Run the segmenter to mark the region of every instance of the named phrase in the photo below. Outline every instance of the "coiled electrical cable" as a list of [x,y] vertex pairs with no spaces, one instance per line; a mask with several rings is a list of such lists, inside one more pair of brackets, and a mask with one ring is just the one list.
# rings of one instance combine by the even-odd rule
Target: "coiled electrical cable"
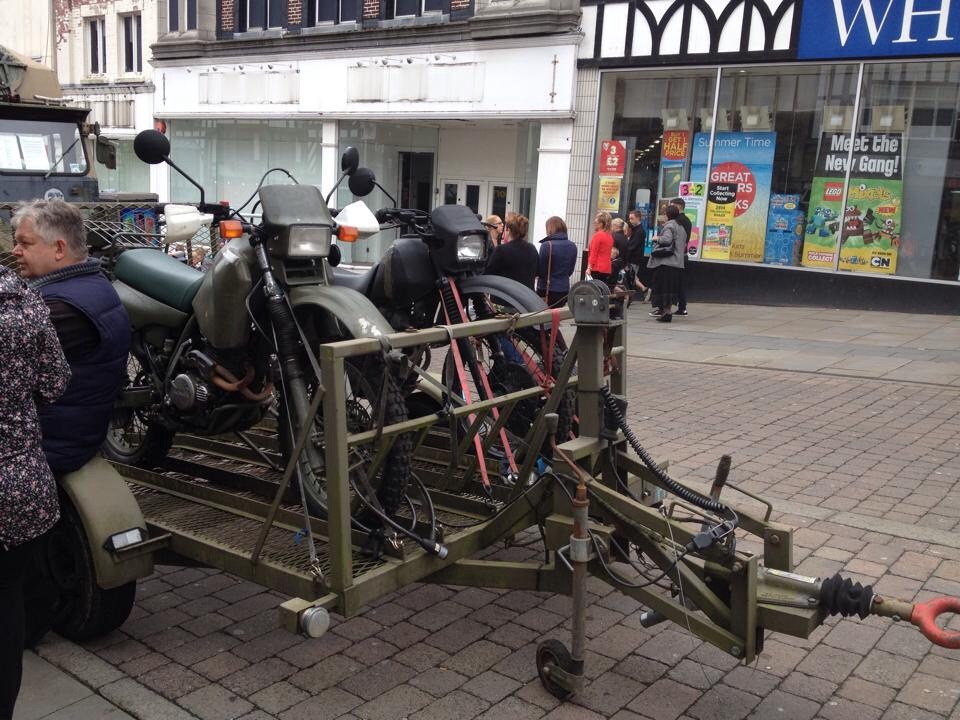
[[728,514],[735,527],[738,523],[739,519],[735,512],[728,506],[698,492],[682,485],[669,476],[655,461],[641,444],[635,433],[627,424],[620,407],[608,386],[603,385],[599,391],[606,407],[612,415],[631,447],[668,490],[682,499],[704,510],[719,514]]
[[446,557],[448,553],[448,549],[442,544],[435,541],[429,541],[406,528],[395,521],[379,508],[369,501],[359,490],[353,477],[348,475],[350,484],[357,498],[373,513],[384,523],[392,528],[397,532],[407,537],[415,542],[428,552],[436,555],[442,559]]

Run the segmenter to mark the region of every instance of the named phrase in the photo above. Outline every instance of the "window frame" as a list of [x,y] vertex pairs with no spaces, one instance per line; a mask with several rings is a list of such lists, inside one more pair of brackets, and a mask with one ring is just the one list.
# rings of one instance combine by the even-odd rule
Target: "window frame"
[[142,75],[143,71],[142,24],[142,16],[140,12],[121,14],[118,19],[120,27],[120,35],[122,39],[122,65],[123,73],[129,75]]
[[179,32],[194,31],[198,30],[198,0],[168,0],[167,7],[167,24],[168,32],[173,33]]
[[[354,24],[360,21],[361,12],[359,8],[356,0],[308,0],[307,9],[307,14],[305,27],[314,27],[329,26],[348,23]],[[321,3],[331,3],[335,5],[335,12],[333,18],[320,20]],[[354,16],[344,20],[344,7],[350,7]]]
[[[253,31],[265,31],[281,29],[287,25],[288,19],[288,5],[286,0],[242,0],[238,20],[238,27],[240,32]],[[251,5],[259,5],[262,9],[263,23],[254,25],[250,22],[251,12]],[[279,15],[278,24],[272,24],[271,17],[275,14]]]
[[[86,41],[85,46],[85,65],[86,75],[90,77],[102,77],[107,75],[106,33],[105,35],[106,22],[104,16],[92,16],[84,19]],[[96,30],[97,38],[93,37]]]

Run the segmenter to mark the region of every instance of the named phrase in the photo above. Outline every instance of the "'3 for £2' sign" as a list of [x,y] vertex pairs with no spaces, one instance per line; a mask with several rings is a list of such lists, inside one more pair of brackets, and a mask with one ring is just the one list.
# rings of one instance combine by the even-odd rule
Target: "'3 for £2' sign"
[[622,141],[612,140],[601,141],[600,148],[598,175],[609,175],[622,176],[625,170],[626,150],[625,145]]

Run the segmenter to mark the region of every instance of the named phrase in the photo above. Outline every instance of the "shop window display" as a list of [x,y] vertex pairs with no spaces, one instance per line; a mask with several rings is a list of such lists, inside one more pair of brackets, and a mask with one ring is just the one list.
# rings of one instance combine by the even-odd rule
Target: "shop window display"
[[[655,233],[657,212],[671,197],[684,196],[693,226],[690,254],[708,261],[752,263],[819,270],[956,281],[960,270],[960,148],[957,109],[960,104],[960,63],[941,61],[804,65],[607,73],[603,78],[598,126],[595,194],[598,208],[624,215],[635,207],[648,215],[651,235]],[[621,175],[618,157],[625,156]]]
[[[276,167],[286,168],[302,183],[320,184],[321,180],[321,123],[310,121],[272,120],[174,120],[170,122],[171,143],[180,165],[205,188],[208,200],[228,200],[232,207],[240,206],[254,191],[265,170]],[[171,199],[176,202],[196,202],[199,198],[196,188],[177,173],[171,173]],[[273,176],[273,182],[287,182],[283,174]]]

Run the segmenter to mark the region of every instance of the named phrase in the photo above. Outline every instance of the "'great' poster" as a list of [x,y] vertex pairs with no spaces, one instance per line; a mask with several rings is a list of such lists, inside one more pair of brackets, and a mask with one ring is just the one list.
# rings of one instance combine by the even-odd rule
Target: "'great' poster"
[[[708,178],[702,257],[710,259],[763,262],[771,179],[776,143],[776,132],[717,132],[715,136],[711,171]],[[707,177],[706,167],[709,149],[709,133],[696,133],[694,140],[690,178],[696,180]]]
[[895,274],[900,241],[903,189],[902,180],[902,135],[898,133],[861,133],[854,140],[846,209],[841,215],[844,179],[850,157],[850,138],[848,134],[823,133],[812,185],[803,245],[802,264],[808,267],[833,268],[836,257],[837,238],[840,234],[839,269],[860,272]]

